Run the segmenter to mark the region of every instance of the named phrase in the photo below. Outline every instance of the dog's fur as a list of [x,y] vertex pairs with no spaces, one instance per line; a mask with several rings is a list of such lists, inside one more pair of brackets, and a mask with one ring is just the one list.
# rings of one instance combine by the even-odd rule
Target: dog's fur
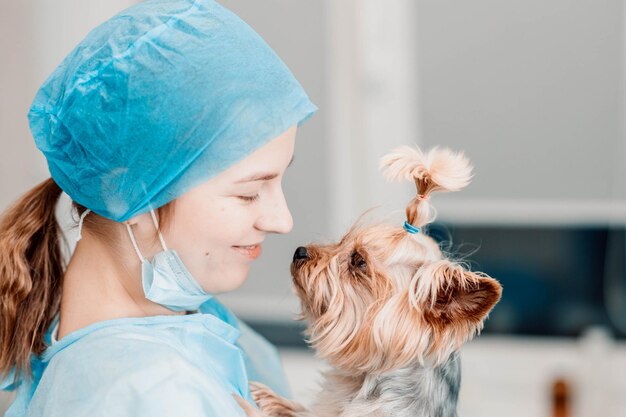
[[[424,233],[410,234],[401,225],[379,224],[364,226],[357,223],[337,244],[310,245],[295,258],[291,268],[295,290],[302,303],[302,316],[308,323],[307,335],[318,356],[333,366],[326,374],[321,393],[310,410],[278,396],[265,386],[253,384],[253,394],[263,413],[275,417],[436,417],[455,417],[460,379],[459,347],[482,329],[484,320],[501,296],[501,285],[485,274],[473,272],[446,258],[435,241]],[[435,148],[428,153],[412,148],[398,148],[380,161],[389,179],[408,179],[416,183],[417,195],[406,207],[407,220],[413,226],[421,229],[435,218],[429,199],[434,191],[457,191],[470,182],[472,168],[463,154]]]

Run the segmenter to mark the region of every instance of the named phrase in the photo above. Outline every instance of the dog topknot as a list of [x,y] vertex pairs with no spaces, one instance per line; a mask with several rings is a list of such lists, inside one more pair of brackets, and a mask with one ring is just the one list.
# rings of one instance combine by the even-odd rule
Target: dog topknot
[[415,183],[417,191],[416,197],[410,201],[406,208],[407,221],[416,227],[421,227],[433,221],[436,215],[428,201],[431,193],[435,191],[458,191],[468,185],[472,177],[472,167],[469,161],[462,152],[454,152],[447,148],[440,148],[436,147],[425,153],[417,147],[402,146],[395,149],[381,159],[379,167],[384,170],[385,177],[391,181],[409,180]]

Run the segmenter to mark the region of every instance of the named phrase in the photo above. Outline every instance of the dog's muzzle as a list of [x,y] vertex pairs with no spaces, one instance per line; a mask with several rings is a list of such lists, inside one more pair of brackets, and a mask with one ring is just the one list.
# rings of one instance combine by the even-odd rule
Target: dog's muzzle
[[293,262],[305,260],[309,258],[308,253],[306,247],[297,247],[293,257]]

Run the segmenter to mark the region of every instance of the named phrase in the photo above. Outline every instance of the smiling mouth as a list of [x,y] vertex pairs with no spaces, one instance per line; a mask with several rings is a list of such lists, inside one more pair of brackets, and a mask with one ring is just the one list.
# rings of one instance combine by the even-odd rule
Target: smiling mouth
[[257,245],[241,246],[233,246],[233,248],[241,254],[248,258],[253,260],[259,257],[261,253],[261,244],[255,244]]

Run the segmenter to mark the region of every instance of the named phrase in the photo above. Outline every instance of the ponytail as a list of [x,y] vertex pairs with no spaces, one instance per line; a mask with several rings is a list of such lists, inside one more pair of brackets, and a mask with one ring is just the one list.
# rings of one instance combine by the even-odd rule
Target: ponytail
[[395,149],[380,160],[380,168],[384,170],[385,176],[390,180],[408,180],[415,183],[417,194],[409,203],[406,208],[407,222],[418,229],[433,221],[436,216],[436,212],[429,202],[431,193],[437,191],[457,191],[468,185],[472,176],[472,167],[468,159],[461,153],[456,153],[447,148],[441,149],[436,147],[425,153],[418,148],[404,146]]
[[31,353],[42,354],[46,347],[44,336],[60,306],[61,284],[64,266],[60,244],[60,228],[55,216],[55,207],[63,190],[50,178],[37,186],[23,196],[0,216],[0,379],[15,369],[15,380],[23,373],[30,378],[31,372],[30,359]]

